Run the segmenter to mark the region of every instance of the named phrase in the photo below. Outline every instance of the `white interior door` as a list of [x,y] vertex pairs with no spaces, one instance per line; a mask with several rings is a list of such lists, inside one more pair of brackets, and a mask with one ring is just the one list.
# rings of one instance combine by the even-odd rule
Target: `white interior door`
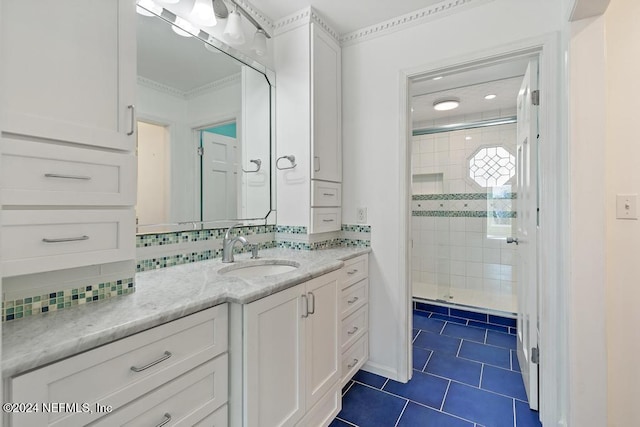
[[237,206],[238,182],[238,148],[237,139],[209,132],[201,131],[201,137],[203,153],[202,158],[202,195],[203,221],[230,219],[238,218]]
[[538,364],[537,357],[539,337],[537,253],[538,215],[538,129],[537,106],[533,106],[533,91],[537,90],[538,74],[537,61],[530,61],[517,100],[517,227],[518,311],[517,333],[518,339],[517,354],[522,373],[530,407],[538,410]]

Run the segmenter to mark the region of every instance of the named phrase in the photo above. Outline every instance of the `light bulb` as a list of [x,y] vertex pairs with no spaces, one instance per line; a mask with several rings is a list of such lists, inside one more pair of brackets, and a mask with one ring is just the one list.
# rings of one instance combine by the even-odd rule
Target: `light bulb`
[[174,24],[171,29],[177,34],[184,37],[191,37],[195,34],[197,34],[198,30],[194,25],[184,19],[180,17],[176,17]]
[[204,26],[214,26],[218,23],[213,9],[213,5],[211,0],[196,0],[193,7],[190,15],[196,22]]
[[162,7],[158,5],[152,0],[138,0],[136,7],[136,11],[139,15],[148,16],[161,15],[162,11]]

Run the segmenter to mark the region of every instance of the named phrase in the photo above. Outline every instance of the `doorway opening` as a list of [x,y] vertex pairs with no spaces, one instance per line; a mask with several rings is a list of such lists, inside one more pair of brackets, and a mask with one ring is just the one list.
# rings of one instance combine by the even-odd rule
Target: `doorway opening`
[[165,224],[170,222],[171,216],[170,202],[171,198],[170,190],[171,174],[171,146],[169,126],[167,125],[142,121],[137,121],[138,184],[138,195],[136,207],[136,214],[137,224]]
[[471,66],[433,71],[409,78],[409,94],[411,114],[411,136],[407,150],[410,160],[410,221],[411,285],[413,301],[429,303],[478,313],[517,319],[517,352],[531,409],[538,409],[538,374],[536,353],[539,340],[538,236],[539,232],[538,151],[538,52],[527,53]]

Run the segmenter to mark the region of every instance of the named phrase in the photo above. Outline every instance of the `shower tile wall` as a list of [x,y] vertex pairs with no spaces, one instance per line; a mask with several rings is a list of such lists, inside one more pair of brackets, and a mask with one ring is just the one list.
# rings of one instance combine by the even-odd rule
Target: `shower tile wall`
[[469,178],[469,159],[483,147],[502,146],[515,156],[516,124],[510,124],[477,129],[457,131],[413,137],[412,156],[413,191],[412,212],[413,256],[412,260],[414,296],[423,298],[448,300],[457,303],[511,312],[515,312],[516,271],[515,267],[514,246],[506,244],[504,237],[511,234],[511,228],[505,224],[497,234],[492,224],[499,223],[510,224],[515,233],[515,175],[499,191],[479,186]]

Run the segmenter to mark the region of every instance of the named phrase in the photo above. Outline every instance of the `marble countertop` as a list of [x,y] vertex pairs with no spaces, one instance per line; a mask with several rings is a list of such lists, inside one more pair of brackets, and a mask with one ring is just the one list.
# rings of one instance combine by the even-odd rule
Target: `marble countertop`
[[[170,267],[136,274],[136,291],[132,294],[14,321],[3,324],[2,361],[2,375],[6,378],[91,349],[213,306],[226,302],[244,304],[248,303],[340,268],[345,260],[370,252],[370,248],[335,248],[315,251],[300,251],[285,249],[268,249],[260,251],[260,258],[267,263],[271,260],[290,260],[300,265],[296,270],[278,275],[245,279],[221,274],[217,271],[231,264],[223,264],[219,258],[210,260]],[[246,262],[251,254],[236,255],[236,262]]]

